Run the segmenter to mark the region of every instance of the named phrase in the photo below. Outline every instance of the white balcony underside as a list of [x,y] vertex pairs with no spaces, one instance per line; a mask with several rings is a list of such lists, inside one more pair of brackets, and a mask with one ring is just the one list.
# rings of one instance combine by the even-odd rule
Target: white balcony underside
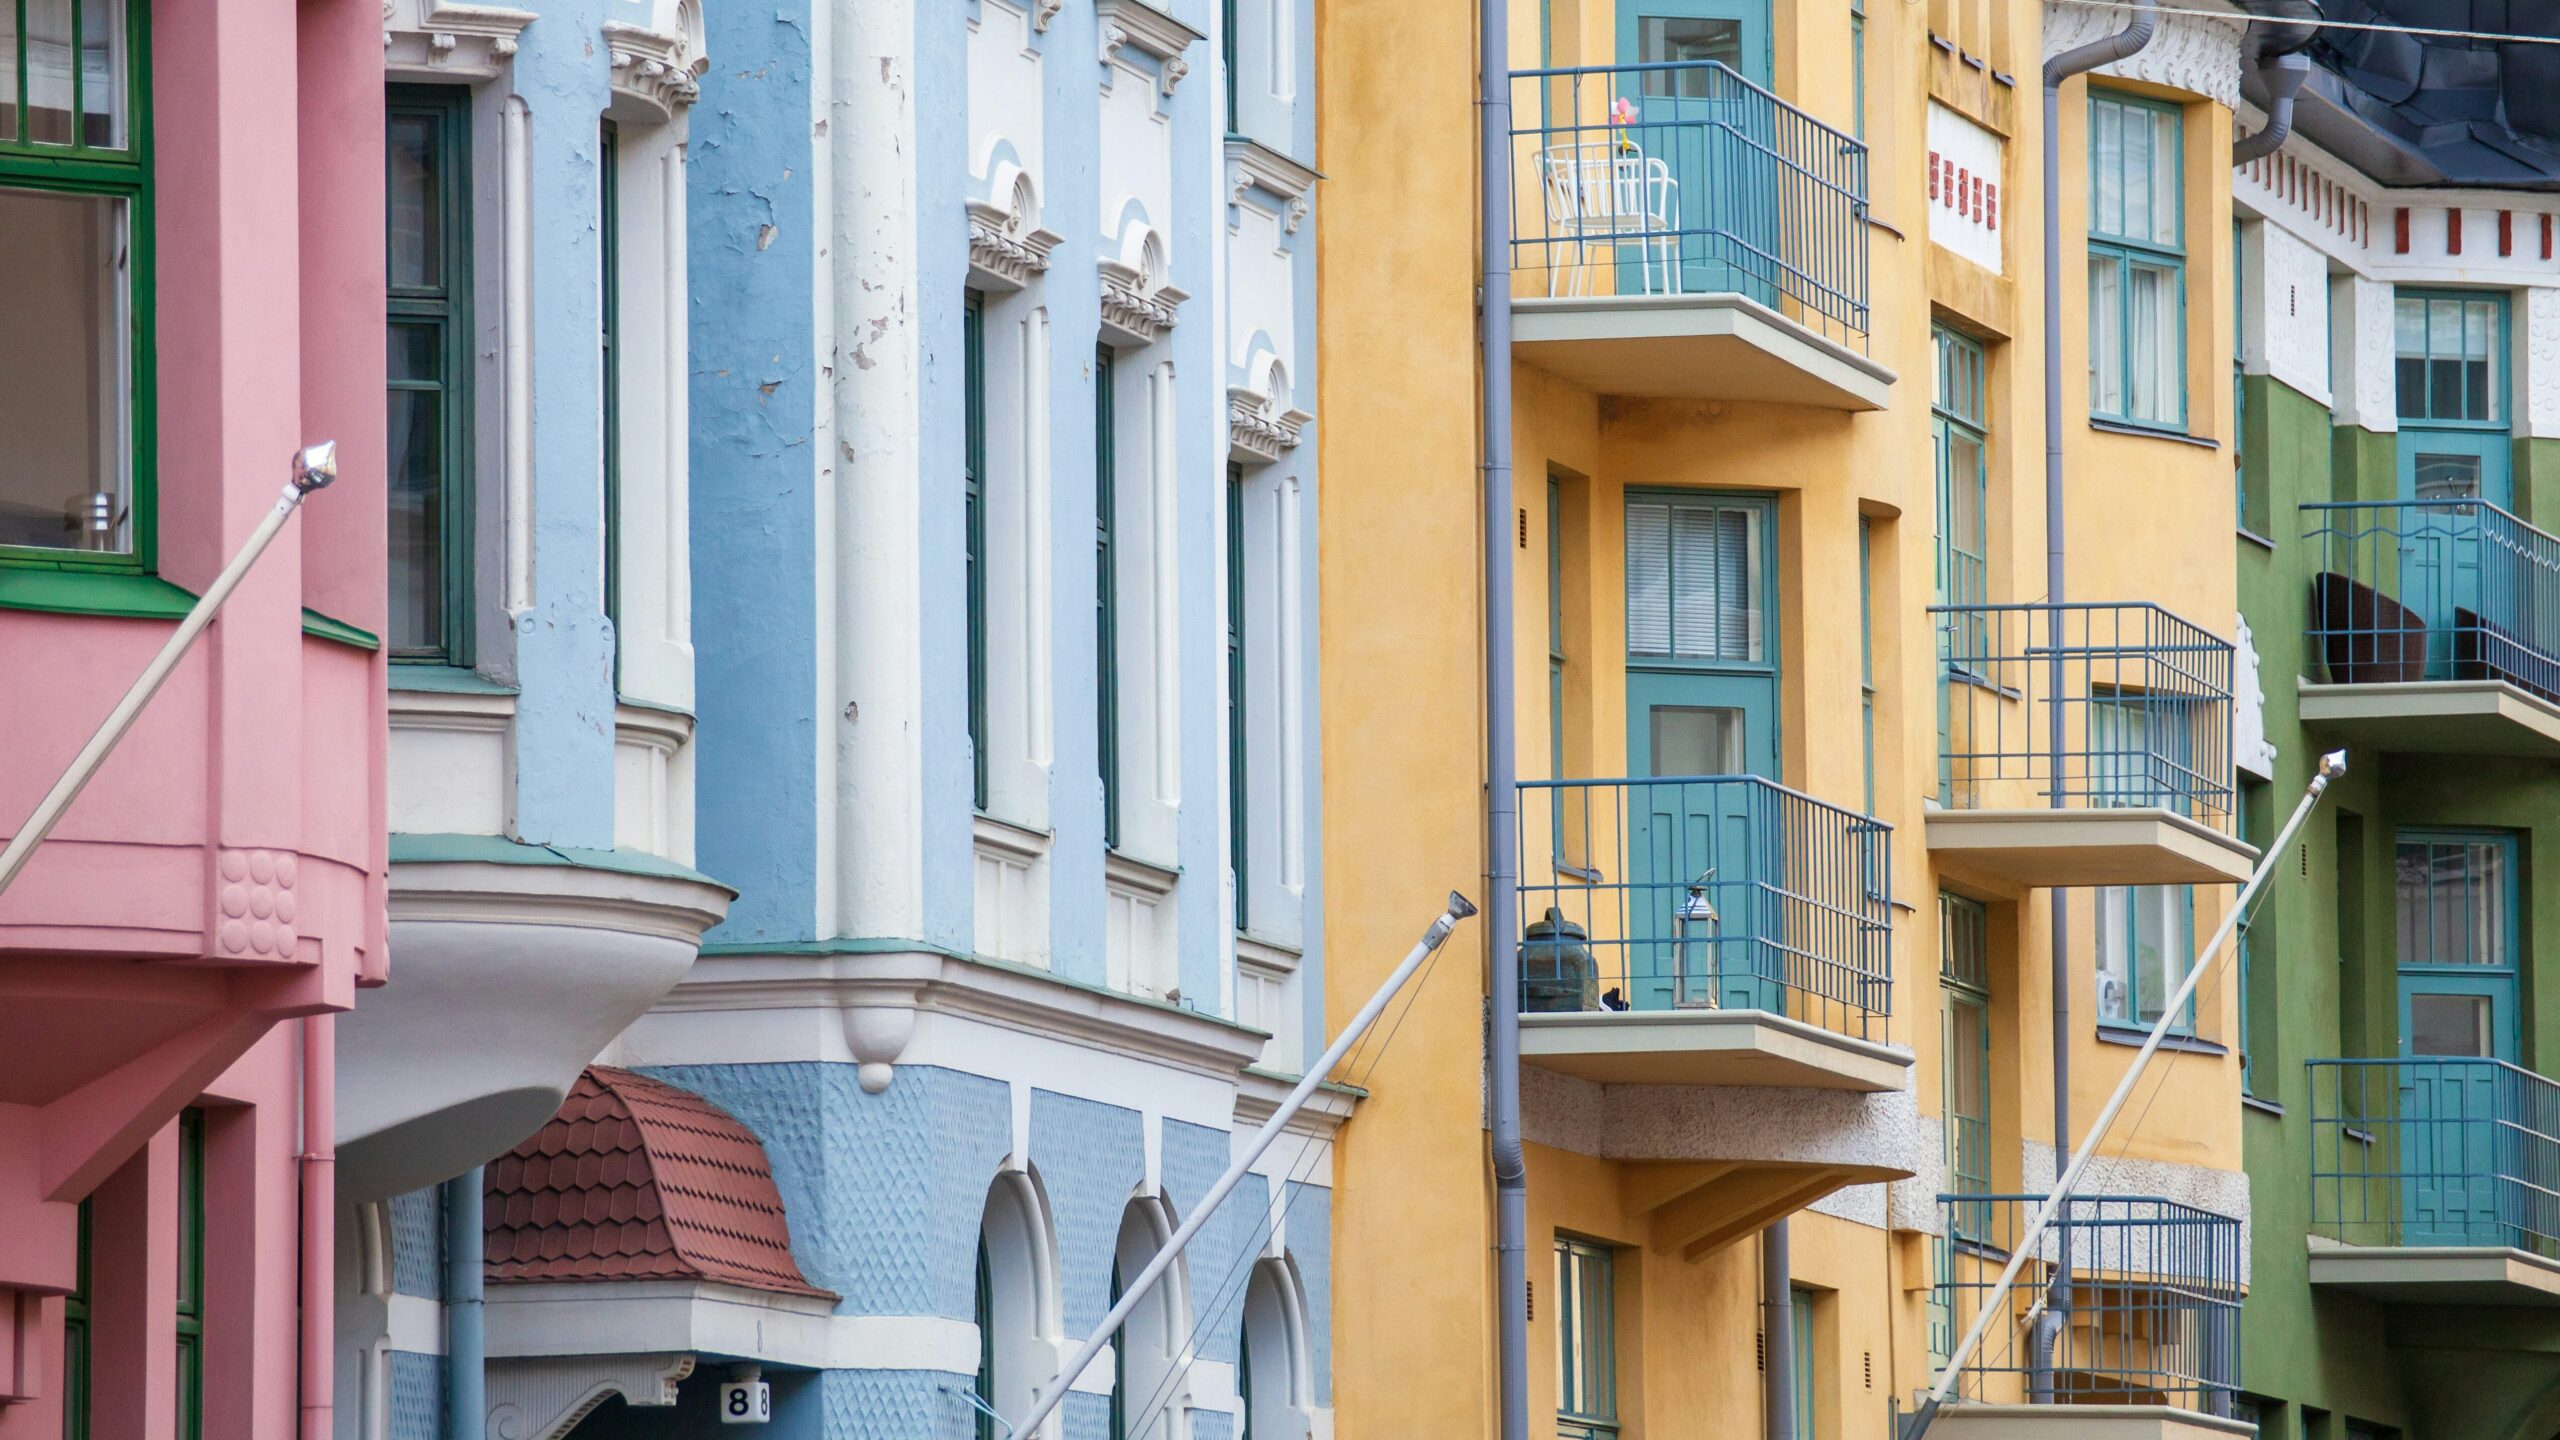
[[2258,858],[2256,848],[2163,807],[1930,810],[1924,820],[1926,839],[1933,858],[1968,873],[1963,877],[2008,893],[2031,888],[2119,885],[2230,884],[2246,881]]
[[1522,1058],[1528,1063],[1588,1081],[1609,1084],[1775,1085],[1877,1092],[1906,1088],[1913,1059],[1909,1050],[1840,1035],[1794,1018],[1761,1011],[1707,1009],[1544,1013],[1522,1015]]
[[1849,411],[1881,410],[1896,376],[1888,367],[1818,335],[1747,296],[1731,293],[1550,298],[1523,297],[1514,301],[1516,358],[1601,395],[1710,399],[1798,405]]
[[2215,1440],[2256,1435],[2254,1424],[2159,1406],[2131,1405],[2014,1405],[1950,1404],[1939,1413],[1929,1432],[1933,1440]]
[[2322,1244],[2315,1239],[2308,1257],[2308,1280],[2315,1288],[2352,1293],[2383,1302],[2422,1305],[2560,1307],[2560,1262],[2515,1249],[2502,1247],[2374,1247]]
[[582,1067],[680,980],[695,959],[700,934],[725,913],[729,892],[678,867],[613,869],[576,865],[439,860],[392,865],[390,910],[391,980],[338,1020],[338,1183],[341,1200],[372,1200],[438,1182],[506,1151],[552,1115]]
[[2560,708],[2498,679],[2341,685],[2300,683],[2301,721],[2348,741],[2409,753],[2560,757]]

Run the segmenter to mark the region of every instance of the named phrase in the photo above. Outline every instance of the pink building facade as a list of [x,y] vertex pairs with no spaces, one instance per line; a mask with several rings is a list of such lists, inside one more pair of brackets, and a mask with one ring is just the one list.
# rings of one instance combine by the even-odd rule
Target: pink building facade
[[384,353],[382,28],[378,0],[0,0],[0,324],[11,336],[0,386],[0,835],[22,820],[277,497],[297,447],[336,440],[342,479],[296,515],[0,903],[0,1440],[89,1436],[160,1440],[326,1433],[332,1020],[386,974]]

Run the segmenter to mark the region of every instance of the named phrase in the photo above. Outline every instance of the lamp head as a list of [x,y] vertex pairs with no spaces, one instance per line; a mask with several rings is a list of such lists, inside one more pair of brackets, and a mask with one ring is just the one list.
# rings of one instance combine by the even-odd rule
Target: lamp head
[[291,481],[296,490],[305,495],[328,486],[337,479],[337,454],[335,441],[323,441],[303,448],[293,457]]
[[2347,752],[2343,749],[2325,753],[2319,761],[2318,772],[2323,779],[2332,780],[2342,777],[2347,771]]

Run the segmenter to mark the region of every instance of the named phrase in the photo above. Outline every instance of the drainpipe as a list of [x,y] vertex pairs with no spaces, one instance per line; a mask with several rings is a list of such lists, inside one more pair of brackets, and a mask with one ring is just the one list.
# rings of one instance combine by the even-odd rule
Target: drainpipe
[[1793,1383],[1795,1372],[1790,1243],[1788,1221],[1781,1219],[1763,1231],[1761,1250],[1764,1320],[1764,1440],[1795,1440],[1797,1429]]
[[334,1216],[335,1054],[334,1015],[307,1016],[299,1023],[302,1070],[303,1152],[300,1156],[301,1216],[300,1440],[332,1440],[334,1313]]
[[[2048,58],[2042,70],[2042,112],[2044,401],[2048,632],[2048,709],[2052,807],[2062,809],[2066,751],[2063,659],[2066,592],[2062,382],[2062,287],[2059,123],[2061,87],[2069,78],[2136,54],[2148,44],[2156,27],[2155,0],[2144,0],[2123,30]],[[2066,894],[2058,889],[2051,896],[2051,958],[2054,1151],[2057,1167],[2073,1149],[2069,1104],[2070,969]],[[2067,1229],[2059,1235],[2058,1261],[2052,1283],[2052,1311],[2068,1312],[2070,1294],[2071,1254]],[[2040,1371],[2049,1348],[2040,1344],[2035,1353]]]
[[1528,1440],[1526,1171],[1520,1119],[1520,993],[1518,951],[1517,803],[1511,527],[1514,499],[1512,460],[1511,119],[1507,0],[1478,0],[1480,155],[1481,457],[1488,888],[1484,907],[1490,995],[1487,1052],[1491,1160],[1496,1188],[1499,1440]]
[[2309,60],[2301,53],[2315,40],[2322,13],[2313,0],[2240,0],[2253,17],[2243,43],[2266,98],[2267,124],[2258,132],[2235,141],[2232,163],[2237,168],[2277,151],[2291,131],[2296,97],[2309,76]]
[[484,1440],[486,1422],[485,1384],[483,1167],[476,1167],[444,1183],[445,1255],[444,1286],[447,1322],[446,1440]]

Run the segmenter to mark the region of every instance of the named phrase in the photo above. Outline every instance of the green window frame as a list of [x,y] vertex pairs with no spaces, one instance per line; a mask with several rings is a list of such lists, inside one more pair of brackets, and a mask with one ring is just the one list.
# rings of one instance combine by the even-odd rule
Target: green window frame
[[[1993,1193],[1991,1116],[1992,1038],[1987,906],[1969,898],[1941,890],[1939,897],[1941,937],[1941,983],[1944,1003],[1942,1128],[1947,1190],[1956,1196]],[[1954,1239],[1984,1245],[1992,1241],[1990,1208],[1959,1205],[1954,1216]]]
[[1239,25],[1239,8],[1237,0],[1222,0],[1221,36],[1225,89],[1224,129],[1229,136],[1239,135],[1239,88],[1238,65],[1240,44]]
[[[1127,1342],[1124,1331],[1113,1346],[1113,1364],[1112,1387],[1108,1401],[1108,1435],[1111,1440],[1129,1440]],[[1109,1307],[1116,1308],[1125,1295],[1124,1282],[1120,1263],[1115,1255],[1110,1269]]]
[[178,1124],[178,1150],[175,1339],[176,1349],[176,1440],[201,1440],[203,1433],[203,1383],[205,1212],[205,1113],[192,1107],[182,1112]]
[[1858,524],[1861,669],[1860,675],[1863,811],[1872,817],[1877,805],[1876,725],[1876,689],[1874,663],[1873,558],[1873,526],[1871,518],[1861,514]]
[[[2100,1029],[2148,1029],[2162,1015],[2167,997],[2181,985],[2194,958],[2194,907],[2192,886],[2101,887],[2097,893],[2096,958],[2098,994],[2097,1016]],[[2171,1034],[2194,1036],[2195,1007],[2192,996],[2169,1025]]]
[[65,1296],[63,1362],[63,1440],[88,1440],[91,1426],[92,1390],[91,1305],[92,1286],[93,1205],[85,1199],[78,1206],[74,1289]]
[[1244,526],[1245,475],[1241,464],[1229,463],[1226,492],[1226,648],[1228,697],[1229,861],[1234,877],[1234,929],[1243,933],[1248,927],[1250,912],[1250,738],[1247,732],[1249,665],[1247,634]]
[[[15,14],[0,42],[0,193],[100,200],[121,206],[121,333],[99,338],[122,346],[125,360],[116,377],[124,412],[119,474],[103,476],[118,487],[122,511],[110,539],[96,548],[0,543],[0,566],[73,576],[150,574],[156,570],[156,286],[149,3],[138,0],[0,0],[0,15]],[[39,75],[27,52],[31,10],[38,20],[68,25],[67,53],[82,57],[62,75]],[[99,603],[73,604],[68,597],[41,608],[96,609]],[[56,487],[71,494],[78,481]]]
[[973,807],[984,812],[989,802],[988,648],[986,602],[987,583],[985,473],[986,388],[984,371],[983,298],[979,291],[967,291],[963,314],[964,459],[964,580],[966,611],[966,731],[972,753]]
[[1866,134],[1866,9],[1864,0],[1850,0],[1849,15],[1852,94],[1852,136],[1863,141]]
[[1620,1432],[1616,1404],[1614,1285],[1614,1250],[1605,1245],[1559,1234],[1555,1241],[1559,1344],[1557,1404],[1558,1440],[1612,1440]]
[[619,264],[620,260],[619,139],[617,122],[607,117],[599,122],[599,251],[600,331],[603,606],[613,644],[613,672],[618,696],[621,688],[622,612],[620,601],[621,471],[619,336]]
[[1980,605],[1988,603],[1988,541],[1986,366],[1985,350],[1978,342],[1944,325],[1932,326],[1934,361],[1932,413],[1939,524],[1936,573],[1938,603],[1948,605]]
[[[1546,484],[1545,538],[1547,579],[1549,779],[1561,781],[1565,778],[1565,707],[1567,655],[1564,637],[1563,606],[1564,571],[1561,538],[1562,499],[1560,481],[1551,473]],[[1569,864],[1570,848],[1567,841],[1565,791],[1560,785],[1550,791],[1552,859],[1559,865]]]
[[2249,327],[2245,293],[2245,226],[2236,218],[2231,225],[2231,289],[2233,304],[2232,387],[2233,400],[2232,453],[2236,526],[2245,533],[2258,534],[2252,515],[2246,459],[2246,435],[2247,401],[2244,358]]
[[2506,296],[2487,292],[2399,289],[2394,298],[2396,412],[2399,420],[2435,428],[2506,429],[2510,310]]
[[[472,407],[473,370],[470,98],[461,87],[393,85],[387,88],[386,205],[387,391],[390,576],[389,655],[393,662],[465,667],[471,665]],[[432,211],[404,211],[399,169],[411,134]]]
[[974,1282],[973,1317],[978,1334],[978,1365],[971,1392],[978,1403],[972,1407],[975,1423],[975,1440],[997,1440],[996,1419],[993,1409],[995,1375],[994,1310],[991,1261],[985,1233],[982,1228],[977,1239]]
[[1116,415],[1117,395],[1115,355],[1107,345],[1097,345],[1095,355],[1095,473],[1097,676],[1097,760],[1102,796],[1105,847],[1117,849],[1120,835],[1120,765],[1116,516]]
[[2095,88],[2089,96],[2090,216],[2088,226],[2089,314],[2089,403],[2092,420],[2181,433],[2187,428],[2185,305],[2183,114],[2179,106]]
[[1803,1288],[1791,1287],[1789,1295],[1789,1322],[1792,1339],[1792,1372],[1791,1379],[1794,1440],[1814,1440],[1816,1429],[1816,1358],[1814,1352],[1813,1293]]

